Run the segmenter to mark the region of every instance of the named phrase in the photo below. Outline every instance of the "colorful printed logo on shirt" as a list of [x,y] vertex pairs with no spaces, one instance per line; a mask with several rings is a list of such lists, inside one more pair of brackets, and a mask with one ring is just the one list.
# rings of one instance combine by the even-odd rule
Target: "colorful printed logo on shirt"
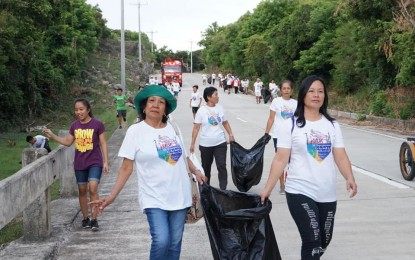
[[158,154],[159,158],[174,166],[180,158],[182,154],[182,149],[178,143],[176,139],[172,139],[166,136],[162,136],[158,135],[158,140],[154,140]]
[[208,119],[208,123],[213,126],[216,126],[221,123],[222,120],[220,116],[214,111],[212,111],[208,110],[209,115]]
[[94,129],[76,129],[74,130],[75,144],[75,149],[79,151],[80,152],[85,152],[91,150],[93,150],[93,139]]
[[281,117],[285,120],[293,116],[295,111],[290,108],[284,105],[281,110],[281,114],[280,112]]
[[318,131],[312,130],[311,130],[309,134],[305,134],[307,135],[307,150],[308,152],[316,161],[321,162],[331,153],[331,142],[330,135],[328,134],[326,135]]

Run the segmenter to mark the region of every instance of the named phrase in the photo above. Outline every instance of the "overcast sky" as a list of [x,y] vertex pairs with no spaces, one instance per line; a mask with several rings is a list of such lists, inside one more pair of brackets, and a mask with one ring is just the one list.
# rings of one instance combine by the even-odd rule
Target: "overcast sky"
[[[151,37],[150,31],[154,31],[153,36],[153,41],[159,48],[165,45],[174,51],[183,50],[190,51],[192,41],[192,49],[195,50],[202,48],[196,44],[201,38],[201,32],[204,32],[215,20],[221,26],[235,22],[241,16],[248,11],[252,12],[261,0],[155,0],[141,0],[141,31]],[[93,6],[98,4],[107,22],[107,26],[112,29],[121,29],[121,0],[87,0],[85,1]],[[124,0],[124,29],[138,32],[138,0]]]

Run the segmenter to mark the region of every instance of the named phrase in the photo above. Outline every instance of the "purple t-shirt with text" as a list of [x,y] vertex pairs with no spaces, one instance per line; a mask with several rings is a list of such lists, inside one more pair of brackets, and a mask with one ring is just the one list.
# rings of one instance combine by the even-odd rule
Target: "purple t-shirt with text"
[[103,167],[103,160],[102,153],[100,148],[99,135],[105,132],[105,128],[102,122],[94,118],[92,118],[87,124],[83,124],[78,120],[74,121],[71,126],[69,132],[75,139],[75,147],[74,170],[85,170],[92,166]]

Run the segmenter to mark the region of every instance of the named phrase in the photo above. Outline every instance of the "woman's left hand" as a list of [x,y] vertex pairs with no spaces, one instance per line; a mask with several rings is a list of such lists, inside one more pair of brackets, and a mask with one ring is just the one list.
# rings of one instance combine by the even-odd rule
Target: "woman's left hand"
[[229,142],[235,142],[234,136],[232,135],[233,136],[229,136]]
[[103,167],[103,172],[105,175],[109,174],[109,166],[108,162],[104,162]]
[[357,185],[354,179],[354,177],[347,179],[346,182],[346,188],[349,193],[350,198],[354,197],[357,193]]

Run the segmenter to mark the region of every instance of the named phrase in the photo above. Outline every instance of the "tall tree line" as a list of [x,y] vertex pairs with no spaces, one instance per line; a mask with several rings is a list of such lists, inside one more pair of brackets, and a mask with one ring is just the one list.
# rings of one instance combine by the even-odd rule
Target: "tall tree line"
[[203,38],[199,44],[204,47],[203,56],[208,66],[213,69],[218,68],[243,76],[261,77],[266,80],[273,79],[277,80],[290,79],[297,82],[307,75],[316,74],[322,76],[340,93],[346,94],[355,93],[365,88],[367,92],[372,93],[397,86],[411,88],[415,87],[415,0],[408,0],[263,0],[252,12],[248,12],[237,21],[226,26],[220,26],[216,23],[211,24],[203,33]]
[[0,130],[6,129],[17,122],[19,118],[29,118],[50,109],[56,109],[60,104],[59,99],[70,92],[71,83],[78,77],[84,65],[88,53],[95,51],[101,37],[108,37],[110,33],[99,9],[86,4],[85,0],[1,0],[0,5],[0,116],[1,123]]

